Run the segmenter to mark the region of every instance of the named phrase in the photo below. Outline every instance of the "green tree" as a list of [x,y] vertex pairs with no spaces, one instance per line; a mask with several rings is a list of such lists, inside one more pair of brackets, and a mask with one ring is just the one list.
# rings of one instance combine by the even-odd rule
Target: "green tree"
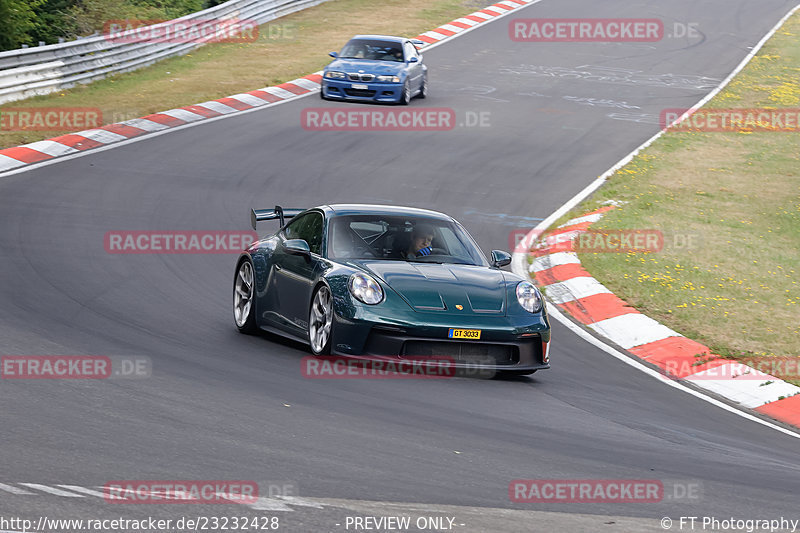
[[44,0],[0,0],[0,50],[7,50],[19,48],[23,44],[35,44],[32,34],[37,26],[36,8],[44,2]]
[[70,10],[68,16],[71,20],[79,35],[89,35],[96,31],[101,31],[109,22],[128,19],[145,20],[168,20],[183,16],[204,9],[204,0],[79,0]]
[[60,37],[61,38],[72,41],[78,34],[73,18],[69,16],[70,11],[78,2],[78,0],[45,0],[35,10],[37,21],[36,27],[31,33],[33,40],[37,42],[42,41],[48,44],[58,43]]

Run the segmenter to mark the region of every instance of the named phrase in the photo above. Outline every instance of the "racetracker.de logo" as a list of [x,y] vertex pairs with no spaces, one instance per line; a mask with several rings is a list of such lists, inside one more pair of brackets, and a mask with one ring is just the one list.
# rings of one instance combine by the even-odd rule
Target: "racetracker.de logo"
[[521,42],[658,42],[664,37],[664,23],[659,19],[622,19],[610,18],[606,19],[592,18],[543,18],[541,19],[515,19],[509,22],[509,36],[512,41]]
[[104,237],[104,246],[107,253],[112,254],[211,254],[234,253],[240,252],[259,238],[255,231],[108,231]]
[[339,356],[308,356],[301,359],[301,372],[303,377],[311,379],[426,379],[449,378],[456,376],[455,358],[441,356],[419,357],[406,356],[402,359],[386,357],[364,357],[354,358]]
[[87,129],[100,127],[103,123],[102,112],[99,108],[85,107],[29,107],[27,108],[7,108],[0,110],[0,131],[54,131]]
[[305,130],[320,131],[445,131],[452,130],[456,125],[456,114],[454,110],[449,108],[403,109],[358,109],[344,110],[336,108],[307,108],[301,112],[301,125]]
[[150,357],[144,356],[107,356],[17,355],[9,356],[3,355],[0,359],[0,378],[24,380],[37,379],[126,379],[147,378],[152,375],[152,361]]
[[43,356],[25,355],[23,356],[1,356],[0,361],[0,374],[3,379],[106,379],[112,375],[112,366],[111,359],[106,356]]
[[594,480],[590,479],[576,480],[550,479],[546,480],[518,479],[510,481],[509,488],[509,497],[513,502],[526,503],[654,503],[662,501],[664,494],[664,484],[659,480],[642,480],[620,479]]
[[196,481],[174,480],[117,480],[107,482],[103,487],[104,498],[108,503],[127,504],[247,504],[256,502],[258,498],[258,484],[253,481],[231,480],[208,480]]
[[765,132],[785,132],[796,133],[800,132],[800,108],[768,109],[761,108],[723,109],[703,108],[694,111],[678,123],[673,124],[690,110],[684,109],[663,109],[660,114],[660,125],[662,129],[678,132],[738,132],[742,131]]
[[541,241],[536,242],[530,250],[535,255],[541,253],[565,252],[569,251],[579,253],[647,253],[660,252],[664,245],[664,238],[661,230],[649,229],[603,229],[599,230],[585,230],[565,231],[546,235]]
[[758,381],[768,381],[777,378],[787,380],[800,380],[800,360],[792,357],[759,358],[747,359],[744,363],[734,360],[718,358],[714,355],[702,355],[698,354],[692,360],[680,359],[668,359],[664,361],[664,370],[667,376],[676,379],[687,377],[693,381],[725,381],[730,380],[745,381],[749,380]]
[[110,20],[104,23],[103,31],[105,39],[113,43],[223,43],[248,43],[255,42],[258,38],[258,23],[254,20],[231,18],[222,19],[184,20],[140,20],[136,19]]

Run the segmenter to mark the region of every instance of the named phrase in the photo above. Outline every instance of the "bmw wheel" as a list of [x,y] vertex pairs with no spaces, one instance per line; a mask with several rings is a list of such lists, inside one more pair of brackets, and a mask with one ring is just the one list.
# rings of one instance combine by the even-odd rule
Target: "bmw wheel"
[[238,329],[242,333],[251,334],[257,332],[257,328],[255,318],[255,309],[253,300],[255,292],[254,283],[253,265],[250,259],[244,259],[240,263],[235,277],[233,291],[233,308],[235,323]]
[[397,102],[401,105],[408,105],[411,99],[410,89],[407,79],[403,86],[402,93],[399,101]]
[[418,96],[420,99],[424,99],[427,97],[428,93],[427,75],[425,75],[422,82],[421,86],[419,90]]
[[318,287],[313,296],[310,310],[309,321],[309,343],[313,353],[316,355],[325,355],[330,353],[333,325],[333,303],[330,289],[324,284]]

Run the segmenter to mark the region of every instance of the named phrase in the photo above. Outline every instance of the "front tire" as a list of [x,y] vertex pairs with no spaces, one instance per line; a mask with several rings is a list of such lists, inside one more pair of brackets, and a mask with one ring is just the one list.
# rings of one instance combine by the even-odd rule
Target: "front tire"
[[411,98],[410,89],[407,79],[403,86],[401,96],[398,102],[399,104],[404,106],[409,105]]
[[420,99],[424,99],[426,98],[428,94],[428,90],[427,75],[423,77],[423,79],[422,84],[419,90],[418,97]]
[[308,334],[310,347],[314,355],[330,355],[333,329],[333,301],[331,292],[327,285],[322,284],[318,287],[314,293],[309,313],[309,325]]
[[255,292],[254,271],[252,263],[250,259],[244,259],[238,266],[234,281],[233,294],[233,308],[235,323],[240,333],[247,334],[252,334],[257,332],[258,328],[256,324],[255,313],[254,296]]

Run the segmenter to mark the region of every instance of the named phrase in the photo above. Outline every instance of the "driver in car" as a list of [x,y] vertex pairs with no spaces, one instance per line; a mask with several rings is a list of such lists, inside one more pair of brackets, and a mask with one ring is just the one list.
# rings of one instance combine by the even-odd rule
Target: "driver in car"
[[403,259],[414,259],[418,257],[431,255],[432,251],[431,244],[435,234],[433,227],[426,224],[419,224],[414,227],[411,236],[411,242],[408,248],[403,255]]

